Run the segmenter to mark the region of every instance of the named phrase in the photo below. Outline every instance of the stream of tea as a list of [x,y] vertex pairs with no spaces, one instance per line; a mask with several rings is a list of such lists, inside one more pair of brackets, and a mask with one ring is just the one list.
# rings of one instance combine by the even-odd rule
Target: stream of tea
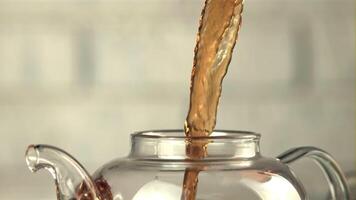
[[[241,16],[243,8],[243,0],[206,0],[205,5],[202,11],[196,45],[194,53],[193,70],[192,69],[190,92],[190,102],[189,109],[184,128],[187,139],[186,152],[187,156],[192,159],[197,159],[204,158],[208,153],[207,147],[209,142],[208,138],[215,127],[217,110],[220,94],[221,96],[222,81],[226,73],[231,60],[233,49],[235,45],[238,33],[241,23]],[[202,169],[198,167],[186,168],[184,179],[181,200],[195,200],[196,194],[198,187],[198,179],[199,173]],[[203,137],[206,139],[193,139],[191,138]]]

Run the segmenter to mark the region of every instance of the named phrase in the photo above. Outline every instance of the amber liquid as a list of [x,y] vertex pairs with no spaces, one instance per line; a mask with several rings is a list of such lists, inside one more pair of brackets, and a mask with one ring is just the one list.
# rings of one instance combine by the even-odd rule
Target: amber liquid
[[[243,7],[242,0],[206,0],[202,12],[196,44],[191,80],[190,95],[190,105],[184,128],[187,139],[186,153],[188,157],[195,159],[204,158],[208,153],[207,149],[208,143],[208,139],[204,140],[194,140],[191,138],[200,137],[208,137],[212,132],[215,127],[217,110],[222,87],[222,81],[227,71],[231,58],[233,49],[235,45],[241,21],[241,15]],[[195,200],[198,184],[198,178],[199,172],[203,169],[199,168],[190,168],[186,169],[183,184],[182,200]]]

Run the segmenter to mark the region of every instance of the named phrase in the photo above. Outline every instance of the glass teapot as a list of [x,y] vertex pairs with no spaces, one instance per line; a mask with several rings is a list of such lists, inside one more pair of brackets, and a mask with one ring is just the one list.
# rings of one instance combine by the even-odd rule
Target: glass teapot
[[[214,131],[210,137],[191,138],[187,140],[181,130],[162,130],[160,131],[152,131],[138,132],[131,135],[131,151],[127,157],[111,161],[100,168],[91,177],[79,162],[67,153],[55,147],[44,145],[30,145],[26,152],[26,161],[30,170],[34,172],[41,169],[46,169],[51,173],[56,183],[58,200],[187,200],[182,193],[183,180],[186,171],[196,171],[198,180],[196,196],[196,200],[236,200],[240,199],[257,200],[303,200],[308,198],[301,183],[288,166],[288,164],[305,157],[309,157],[315,160],[321,167],[329,184],[331,200],[346,200],[350,199],[345,179],[340,169],[331,156],[322,150],[312,147],[302,147],[292,149],[275,158],[269,158],[261,155],[259,145],[260,135],[252,132],[236,131]],[[194,159],[186,156],[186,149],[187,141],[209,140],[207,147],[207,157]]]

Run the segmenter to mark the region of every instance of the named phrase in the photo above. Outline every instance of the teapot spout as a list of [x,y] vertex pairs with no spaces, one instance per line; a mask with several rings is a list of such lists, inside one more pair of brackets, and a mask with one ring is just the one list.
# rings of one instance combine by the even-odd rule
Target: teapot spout
[[44,145],[31,145],[27,148],[26,155],[26,161],[29,168],[32,172],[36,172],[41,169],[46,169],[52,176],[55,181],[57,192],[57,200],[100,200],[97,188],[91,178],[81,164],[77,161],[70,155],[64,151],[58,148],[52,146]]

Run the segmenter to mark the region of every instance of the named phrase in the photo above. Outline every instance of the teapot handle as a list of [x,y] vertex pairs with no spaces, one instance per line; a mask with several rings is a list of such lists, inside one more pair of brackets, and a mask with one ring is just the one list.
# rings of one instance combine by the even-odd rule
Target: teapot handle
[[293,148],[283,153],[277,157],[282,163],[289,164],[302,158],[311,158],[319,165],[323,172],[329,184],[330,193],[331,195],[331,199],[336,200],[350,200],[349,190],[347,185],[346,180],[337,162],[333,159],[331,155],[324,151],[320,149],[313,147],[300,147],[296,148]]

